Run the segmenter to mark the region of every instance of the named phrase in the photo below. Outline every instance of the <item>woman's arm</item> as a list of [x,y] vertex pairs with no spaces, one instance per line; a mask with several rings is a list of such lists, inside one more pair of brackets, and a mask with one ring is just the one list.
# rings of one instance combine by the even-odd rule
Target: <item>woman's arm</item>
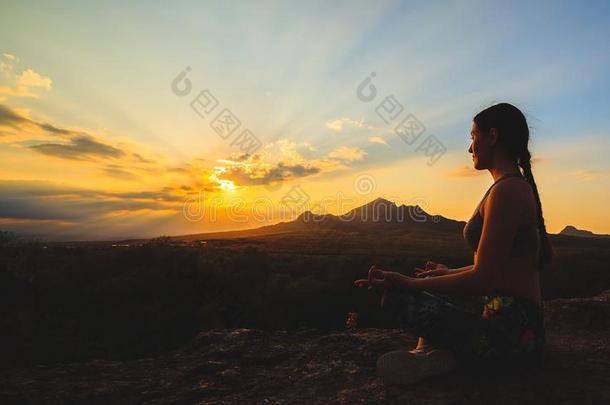
[[474,264],[463,267],[453,269],[449,269],[449,274],[455,274],[460,273],[465,271],[469,271],[473,269],[474,268]]
[[[422,278],[440,276],[450,274],[456,274],[465,271],[471,271],[474,265],[469,265],[464,267],[451,269],[445,265],[432,262],[428,261],[426,265],[426,269],[419,268],[415,268],[415,277]],[[436,267],[429,266],[430,262]]]
[[476,263],[471,270],[465,270],[458,272],[426,278],[418,278],[408,277],[395,272],[398,278],[398,283],[403,285],[408,288],[433,292],[444,294],[452,294],[459,293],[477,295],[487,295],[491,289],[491,282],[486,278],[484,273],[476,270]]

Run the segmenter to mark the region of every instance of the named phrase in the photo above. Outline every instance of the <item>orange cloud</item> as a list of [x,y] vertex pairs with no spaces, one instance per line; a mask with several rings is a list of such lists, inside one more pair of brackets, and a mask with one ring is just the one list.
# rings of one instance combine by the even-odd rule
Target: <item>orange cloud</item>
[[609,172],[604,170],[598,170],[583,169],[575,171],[568,173],[572,176],[580,180],[588,181],[595,180],[608,176]]
[[368,138],[369,142],[374,143],[387,145],[387,143],[383,137],[379,136],[373,136]]
[[345,129],[350,128],[362,128],[364,125],[363,120],[358,121],[348,118],[340,118],[335,120],[327,122],[326,127],[336,132],[340,132]]
[[327,156],[330,158],[347,161],[351,161],[362,160],[366,153],[362,149],[344,146],[342,146],[330,152]]
[[451,177],[468,177],[481,175],[486,173],[482,170],[477,170],[473,167],[471,166],[466,165],[459,167],[447,172],[447,175]]
[[49,92],[52,88],[52,80],[48,77],[41,74],[31,69],[27,69],[18,74],[14,74],[16,65],[19,59],[13,55],[4,53],[0,59],[0,72],[4,77],[6,84],[0,86],[0,95],[5,95],[15,97],[21,97],[40,98],[40,94],[37,92],[38,88]]

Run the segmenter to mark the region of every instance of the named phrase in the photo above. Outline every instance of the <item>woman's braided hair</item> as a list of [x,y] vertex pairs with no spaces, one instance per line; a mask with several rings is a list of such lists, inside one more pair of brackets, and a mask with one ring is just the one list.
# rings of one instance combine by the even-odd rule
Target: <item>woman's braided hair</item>
[[516,107],[508,103],[500,103],[487,108],[476,115],[473,120],[475,121],[480,131],[487,133],[492,128],[496,128],[499,134],[498,141],[505,149],[516,161],[522,170],[524,176],[531,185],[535,195],[537,208],[538,228],[540,232],[540,251],[538,267],[540,269],[551,262],[553,254],[546,230],[539,193],[533,175],[531,165],[531,156],[528,149],[529,137],[529,128],[525,117],[521,111]]

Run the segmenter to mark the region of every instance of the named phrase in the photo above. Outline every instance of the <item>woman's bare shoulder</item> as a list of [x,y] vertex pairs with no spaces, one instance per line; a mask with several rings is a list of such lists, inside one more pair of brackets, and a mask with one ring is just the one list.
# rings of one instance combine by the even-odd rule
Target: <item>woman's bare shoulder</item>
[[535,217],[536,209],[536,203],[534,191],[532,186],[528,180],[524,178],[512,177],[498,183],[492,193],[496,192],[498,195],[510,200],[514,210],[519,210],[527,219],[531,216]]
[[508,178],[496,184],[492,189],[482,208],[483,213],[490,202],[497,199],[502,200],[506,204],[502,204],[505,210],[514,210],[523,212],[530,203],[534,202],[532,190],[531,186],[527,180],[515,177],[513,178]]
[[530,183],[527,179],[523,178],[515,177],[510,177],[498,183],[491,191],[491,193],[497,192],[496,193],[508,195],[509,194],[514,194],[518,195],[523,196],[533,195],[533,191],[532,187]]

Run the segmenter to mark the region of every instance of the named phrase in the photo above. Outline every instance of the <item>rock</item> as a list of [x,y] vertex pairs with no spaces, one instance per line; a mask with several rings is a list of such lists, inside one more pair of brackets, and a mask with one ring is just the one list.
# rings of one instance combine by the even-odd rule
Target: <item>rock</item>
[[305,328],[295,331],[266,331],[249,329],[213,330],[203,332],[182,348],[158,357],[120,362],[94,360],[89,362],[40,366],[3,371],[0,377],[0,403],[53,404],[78,403],[96,404],[249,403],[273,404],[286,403],[347,403],[416,403],[421,404],[483,403],[608,403],[610,399],[610,330],[608,324],[610,290],[596,297],[546,301],[547,347],[543,369],[535,373],[520,375],[494,375],[484,371],[474,374],[461,371],[430,379],[412,387],[385,386],[374,374],[375,361],[384,352],[415,346],[416,337],[396,329],[356,329],[328,332]]
[[545,302],[545,317],[547,321],[547,328],[555,328],[564,329],[568,326],[579,329],[583,328],[592,331],[601,331],[610,329],[610,289],[594,297],[588,298],[578,298],[558,299]]

